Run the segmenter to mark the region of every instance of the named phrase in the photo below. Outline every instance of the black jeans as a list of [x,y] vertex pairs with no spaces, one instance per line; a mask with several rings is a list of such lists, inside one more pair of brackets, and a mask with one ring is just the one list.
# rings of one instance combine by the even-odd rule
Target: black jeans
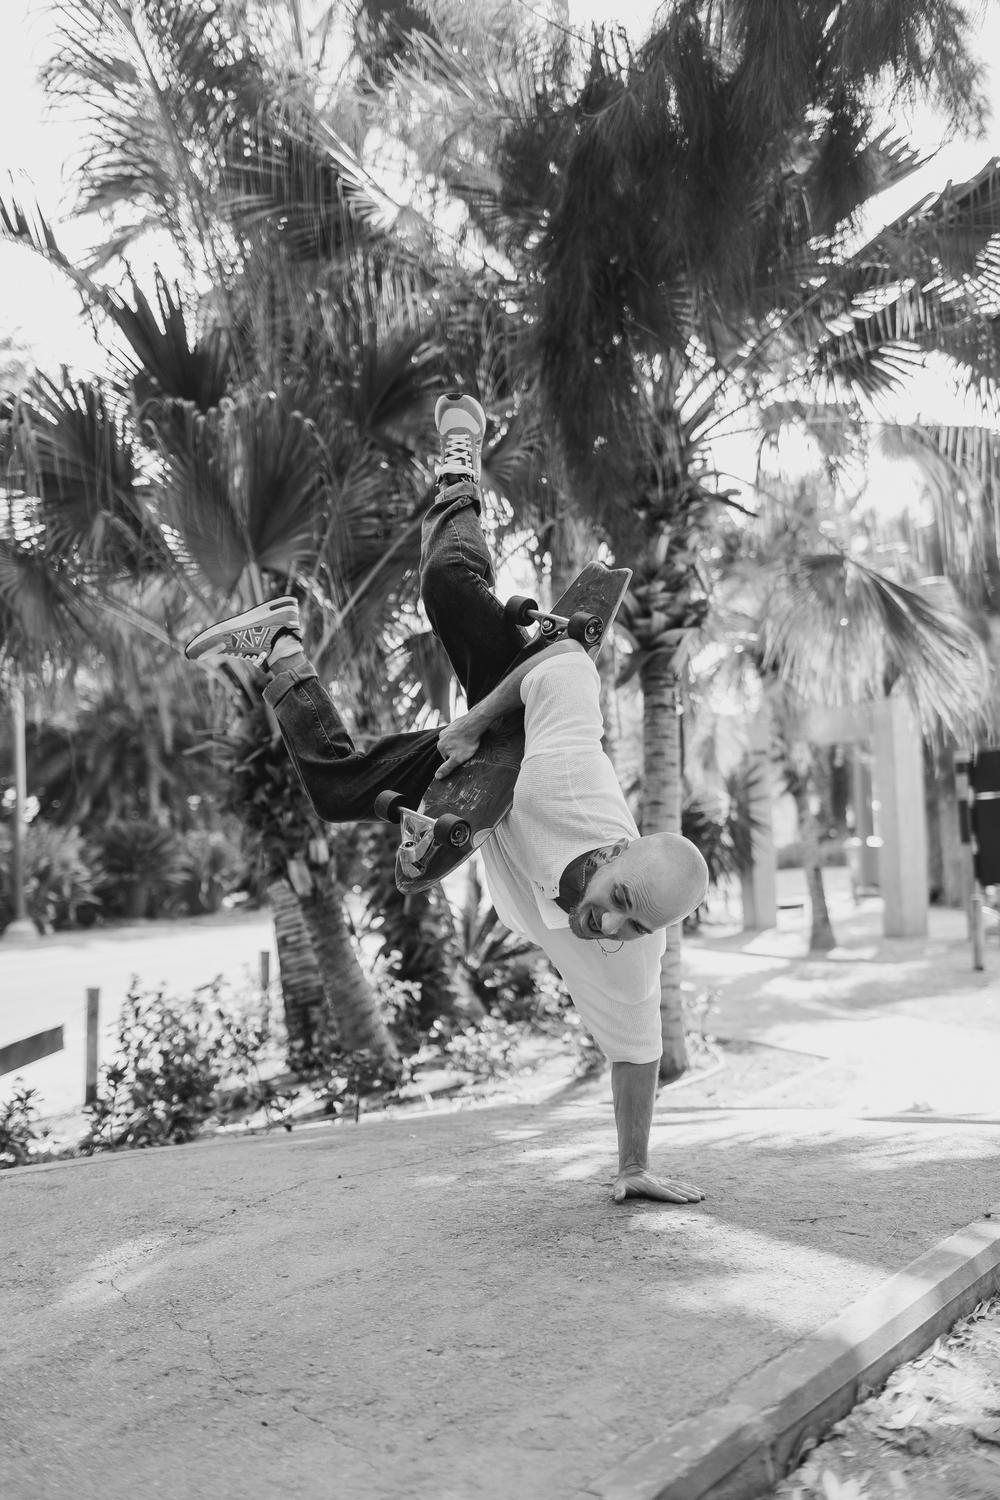
[[[358,750],[312,665],[301,658],[290,658],[288,668],[278,669],[263,695],[274,711],[289,754],[318,815],[330,823],[374,818],[374,800],[381,791],[392,788],[404,797],[407,805],[416,808],[442,760],[437,748],[438,729],[388,735],[365,750]],[[423,520],[420,572],[421,598],[433,629],[443,644],[470,706],[492,690],[525,643],[527,633],[507,620],[495,594],[493,565],[479,521],[480,499],[478,488],[464,481],[442,489]]]

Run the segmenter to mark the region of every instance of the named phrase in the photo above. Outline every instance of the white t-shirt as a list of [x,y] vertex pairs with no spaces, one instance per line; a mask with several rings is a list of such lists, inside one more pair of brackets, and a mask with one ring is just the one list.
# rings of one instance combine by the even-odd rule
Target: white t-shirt
[[638,830],[601,742],[603,733],[599,675],[589,656],[582,651],[543,658],[523,679],[520,693],[525,706],[525,753],[511,810],[481,849],[491,896],[501,920],[539,945],[559,971],[575,1005],[601,1049],[613,1061],[648,1062],[658,1059],[662,1050],[659,1014],[660,964],[666,941],[662,930],[605,953],[598,942],[576,938],[570,930],[568,915],[556,903],[561,875],[572,859],[594,848],[638,836]]

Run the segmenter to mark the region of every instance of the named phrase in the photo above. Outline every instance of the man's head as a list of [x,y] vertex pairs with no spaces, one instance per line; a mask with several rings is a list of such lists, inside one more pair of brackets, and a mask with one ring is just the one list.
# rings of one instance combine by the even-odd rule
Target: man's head
[[619,941],[629,941],[684,919],[705,899],[709,875],[702,855],[689,840],[668,832],[638,837],[598,866],[589,879],[580,900],[570,913],[570,927],[575,936],[589,941],[604,937]]

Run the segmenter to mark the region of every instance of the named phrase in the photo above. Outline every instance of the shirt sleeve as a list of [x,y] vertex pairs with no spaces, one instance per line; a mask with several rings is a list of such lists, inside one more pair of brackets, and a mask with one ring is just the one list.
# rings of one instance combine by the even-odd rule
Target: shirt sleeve
[[525,757],[549,753],[600,750],[604,729],[600,700],[600,676],[590,656],[582,651],[572,651],[545,658],[522,679],[520,691],[525,707]]

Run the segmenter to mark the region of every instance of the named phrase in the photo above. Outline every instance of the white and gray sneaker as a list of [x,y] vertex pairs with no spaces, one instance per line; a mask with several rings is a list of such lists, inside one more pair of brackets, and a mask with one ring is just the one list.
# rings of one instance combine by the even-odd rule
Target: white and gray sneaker
[[260,663],[265,662],[280,632],[287,632],[301,639],[301,628],[297,602],[293,597],[284,596],[253,607],[239,614],[225,618],[206,628],[187,643],[184,653],[188,659],[195,660],[206,657],[235,656],[252,659]]
[[439,479],[457,480],[466,479],[478,484],[480,479],[482,445],[486,427],[485,413],[481,404],[472,396],[459,392],[448,392],[439,398],[435,407],[435,423],[440,439],[440,458],[435,470]]

